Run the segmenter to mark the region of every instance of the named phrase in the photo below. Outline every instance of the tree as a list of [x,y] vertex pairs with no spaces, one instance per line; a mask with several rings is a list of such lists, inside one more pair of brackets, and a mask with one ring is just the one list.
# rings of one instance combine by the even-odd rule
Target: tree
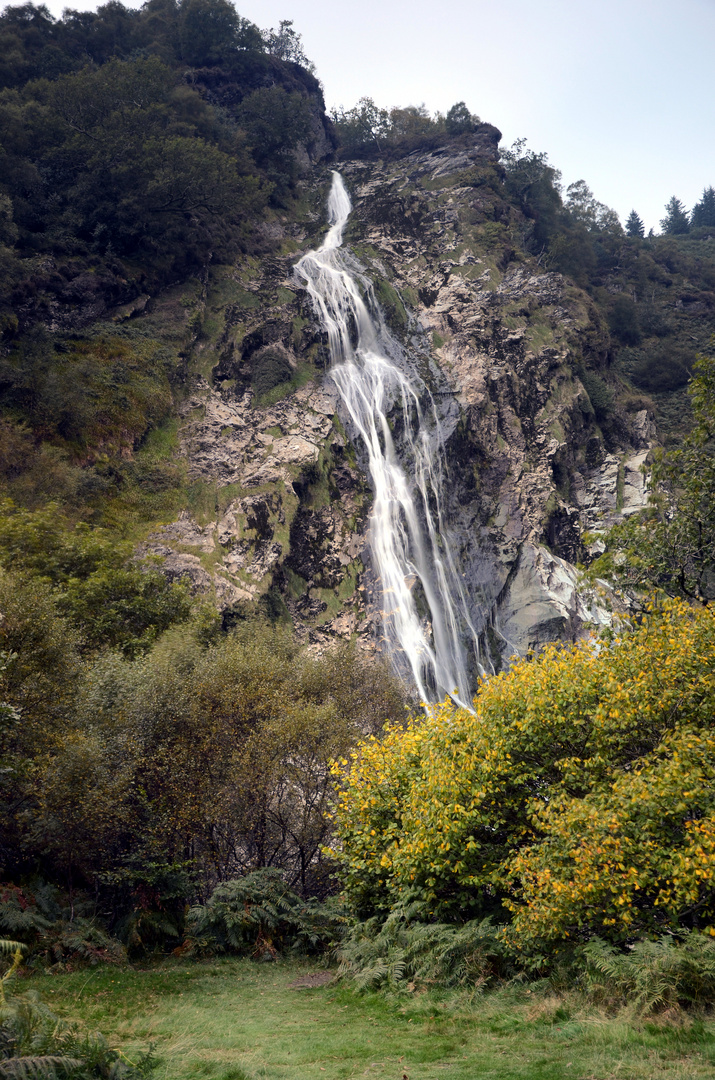
[[449,134],[456,135],[471,131],[479,121],[478,117],[471,114],[464,101],[459,101],[448,110],[445,119],[445,123],[446,129]]
[[591,567],[593,577],[604,578],[626,594],[632,602],[641,602],[654,590],[706,604],[715,600],[715,356],[698,356],[690,389],[695,425],[678,450],[656,453],[649,481],[650,493],[648,507],[610,530],[606,537],[607,550]]
[[676,196],[672,196],[665,208],[666,212],[666,216],[660,221],[660,225],[663,232],[669,235],[679,235],[689,233],[690,224],[688,216],[685,210],[684,205]]
[[630,297],[622,293],[614,297],[608,316],[609,328],[612,334],[624,345],[636,345],[640,342],[641,338],[637,315],[636,305]]
[[390,121],[390,138],[396,140],[418,140],[435,128],[435,123],[432,119],[425,105],[397,107],[391,109],[389,113]]
[[550,164],[546,153],[537,153],[527,148],[525,139],[519,139],[507,150],[502,150],[500,154],[506,175],[506,189],[531,223],[525,238],[525,245],[532,253],[540,255],[549,248],[550,242],[563,231],[563,202],[561,196],[561,173]]
[[630,213],[626,222],[626,232],[629,237],[643,239],[645,236],[645,231],[644,224],[635,210],[632,210]]
[[691,214],[690,223],[693,228],[700,227],[715,228],[715,189],[711,186],[704,189],[701,200],[694,206]]
[[113,535],[100,528],[92,528],[83,523],[71,526],[55,503],[35,512],[15,508],[7,499],[0,506],[0,564],[23,573],[43,586],[51,583],[57,610],[82,636],[83,649],[93,651],[117,647],[130,657],[146,651],[158,636],[173,623],[184,621],[189,615],[191,602],[184,584],[171,582],[154,566],[141,565],[131,560],[131,545],[118,543]]
[[353,109],[347,110],[341,107],[332,113],[332,119],[340,139],[341,146],[348,152],[354,152],[366,149],[379,149],[387,139],[390,127],[390,121],[388,111],[378,107],[372,98],[362,97]]
[[306,57],[303,47],[301,34],[293,30],[293,20],[280,20],[278,32],[272,28],[266,31],[262,35],[264,46],[269,54],[277,57],[282,60],[298,64],[309,72],[314,73],[316,66]]
[[182,59],[196,66],[201,66],[219,63],[233,50],[237,47],[237,41],[241,27],[241,20],[234,6],[227,0],[182,0],[179,13],[180,17],[179,25]]
[[471,712],[447,702],[405,727],[389,726],[383,738],[365,741],[335,769],[344,778],[337,811],[337,856],[348,901],[359,915],[387,914],[409,899],[414,917],[458,922],[492,913],[506,926],[503,935],[518,948],[538,953],[544,943],[582,939],[597,934],[619,941],[661,927],[691,926],[697,916],[705,926],[715,921],[715,739],[711,728],[715,697],[715,614],[679,603],[626,628],[611,638],[567,648],[553,646],[481,684]]

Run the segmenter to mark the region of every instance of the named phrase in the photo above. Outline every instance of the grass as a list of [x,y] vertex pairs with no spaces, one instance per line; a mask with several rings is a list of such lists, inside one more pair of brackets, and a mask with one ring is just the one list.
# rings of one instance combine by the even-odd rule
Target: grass
[[285,963],[260,964],[234,959],[203,963],[172,961],[144,970],[99,969],[32,980],[55,1012],[101,1030],[129,1059],[152,1042],[160,1059],[155,1080],[319,1080],[376,1077],[391,1080],[571,1080],[705,1080],[715,1074],[715,1022],[672,1016],[649,1022],[633,1022],[625,1012],[614,1017],[576,998],[514,985],[481,995],[424,993],[393,995],[370,993],[359,995],[343,984],[291,990],[291,984],[311,968]]

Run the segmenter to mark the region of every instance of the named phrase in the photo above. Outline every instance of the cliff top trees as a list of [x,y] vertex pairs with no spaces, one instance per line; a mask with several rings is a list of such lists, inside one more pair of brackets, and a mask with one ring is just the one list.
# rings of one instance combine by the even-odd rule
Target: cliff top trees
[[[197,66],[218,63],[240,45],[240,37],[244,22],[238,14],[235,7],[227,0],[183,0],[179,9],[179,26],[182,59]],[[255,45],[261,45],[260,33],[256,31]]]
[[453,105],[448,111],[445,118],[445,126],[448,133],[454,135],[458,135],[472,130],[479,121],[478,117],[470,113],[464,101],[460,101]]
[[632,210],[630,213],[626,222],[626,232],[629,237],[643,239],[645,236],[645,230],[643,222],[635,210]]
[[670,199],[665,208],[666,212],[665,217],[659,222],[664,233],[671,235],[679,235],[689,232],[690,224],[687,213],[681,200],[674,195]]
[[706,227],[710,228],[715,227],[715,188],[710,186],[705,188],[701,199],[693,208],[690,221],[692,227]]

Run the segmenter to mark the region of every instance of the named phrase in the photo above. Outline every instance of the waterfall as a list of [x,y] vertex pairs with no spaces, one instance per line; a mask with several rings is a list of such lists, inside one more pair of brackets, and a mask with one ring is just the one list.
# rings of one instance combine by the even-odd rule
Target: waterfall
[[[329,341],[332,378],[353,427],[365,447],[374,496],[369,525],[369,537],[374,568],[380,583],[384,645],[398,671],[411,678],[424,704],[434,702],[448,694],[465,704],[471,700],[464,638],[471,642],[480,671],[477,635],[470,618],[466,596],[444,528],[441,492],[442,437],[438,414],[425,383],[415,375],[408,376],[396,365],[401,353],[374,304],[372,315],[361,294],[370,295],[368,282],[341,249],[344,229],[351,210],[350,198],[340,175],[335,171],[328,201],[329,230],[320,249],[306,253],[294,268],[311,299]],[[388,416],[400,421],[400,461]]]

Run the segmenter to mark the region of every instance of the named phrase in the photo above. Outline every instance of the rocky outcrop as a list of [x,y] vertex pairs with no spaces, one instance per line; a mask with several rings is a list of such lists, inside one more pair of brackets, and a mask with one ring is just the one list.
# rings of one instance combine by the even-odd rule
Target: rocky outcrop
[[[445,451],[443,466],[446,518],[487,667],[500,668],[514,652],[523,653],[555,638],[573,639],[608,615],[580,586],[575,564],[599,551],[598,532],[645,503],[644,468],[654,433],[647,411],[599,423],[584,383],[605,376],[610,339],[589,299],[560,275],[547,272],[517,250],[514,211],[501,200],[493,129],[472,141],[415,153],[400,161],[341,165],[355,208],[346,241],[355,253],[409,369],[420,374],[437,409]],[[224,609],[263,603],[290,616],[299,632],[318,647],[335,635],[356,636],[369,648],[379,637],[378,591],[367,545],[369,489],[360,445],[354,445],[327,371],[327,346],[291,271],[297,254],[285,254],[212,281],[203,302],[203,327],[194,346],[194,380],[181,412],[180,449],[191,481],[213,496],[201,513],[187,512],[149,538],[146,548],[163,559],[167,574],[190,579],[194,590],[211,591]],[[315,188],[315,213],[301,225],[283,225],[286,246],[299,250],[316,245],[325,189]]]
[[[445,422],[448,519],[476,622],[484,627],[484,654],[498,667],[513,652],[524,653],[548,640],[579,637],[587,626],[607,618],[607,613],[580,592],[574,563],[586,561],[599,544],[593,535],[646,502],[644,467],[655,430],[646,412],[599,425],[580,372],[605,374],[610,339],[589,299],[560,275],[544,271],[511,244],[514,211],[502,203],[490,153],[483,147],[453,152],[446,146],[442,151],[413,156],[398,164],[350,164],[343,169],[354,193],[355,207],[351,238],[384,298],[386,277],[391,294],[402,299],[402,312],[386,303],[393,331],[414,347],[418,339],[433,354],[432,391]],[[459,406],[456,422],[452,402]]]

